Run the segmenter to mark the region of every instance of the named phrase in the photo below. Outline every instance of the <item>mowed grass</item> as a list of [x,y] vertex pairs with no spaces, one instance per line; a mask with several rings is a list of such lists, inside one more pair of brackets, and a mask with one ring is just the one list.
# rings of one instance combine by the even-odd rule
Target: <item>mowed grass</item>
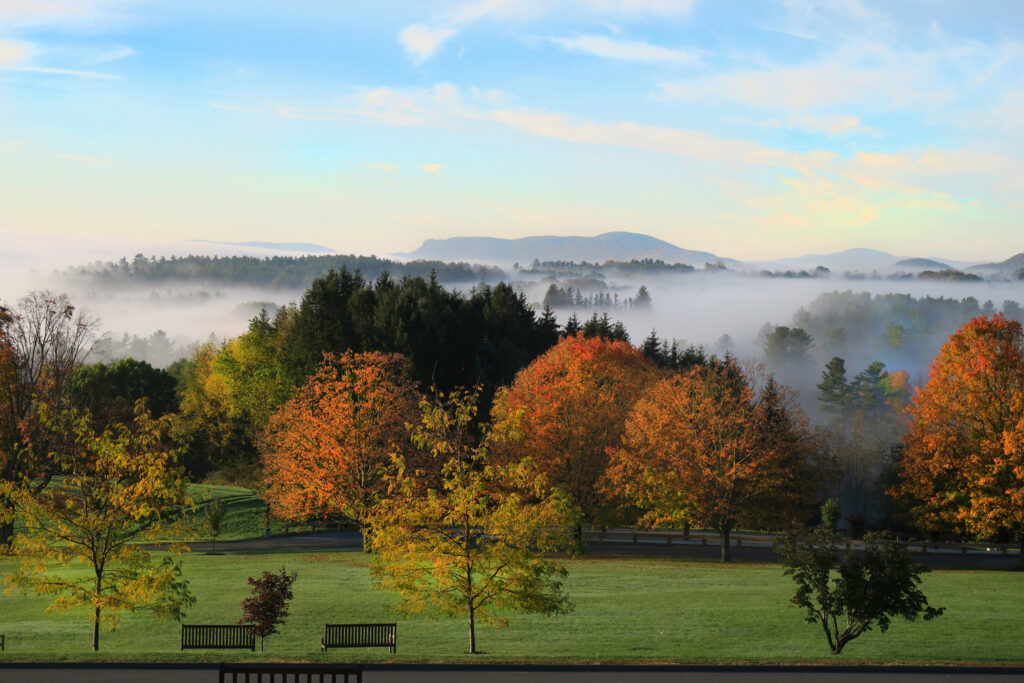
[[[588,558],[566,562],[570,572],[567,588],[576,610],[565,616],[511,615],[507,629],[478,625],[478,647],[486,653],[470,658],[465,619],[398,618],[391,610],[397,599],[374,588],[368,567],[368,556],[356,550],[315,553],[184,555],[185,570],[198,601],[190,611],[185,623],[232,623],[240,618],[240,602],[251,593],[245,578],[284,567],[299,574],[289,617],[280,634],[267,639],[266,652],[212,650],[181,653],[179,624],[157,621],[145,613],[126,614],[116,632],[102,632],[100,653],[90,652],[91,625],[85,611],[44,614],[50,598],[0,593],[0,632],[8,635],[3,660],[72,660],[217,661],[243,659],[324,661],[509,662],[604,663],[615,662],[670,663],[1024,663],[1024,623],[1018,615],[1024,573],[984,571],[938,571],[925,575],[924,590],[932,603],[946,607],[946,615],[929,622],[896,620],[888,633],[868,632],[837,657],[829,656],[821,628],[804,622],[800,611],[787,605],[794,585],[777,564],[730,564],[673,558]],[[398,621],[398,653],[392,656],[384,648],[318,651],[324,623]],[[11,572],[13,560],[0,557],[0,576]]]

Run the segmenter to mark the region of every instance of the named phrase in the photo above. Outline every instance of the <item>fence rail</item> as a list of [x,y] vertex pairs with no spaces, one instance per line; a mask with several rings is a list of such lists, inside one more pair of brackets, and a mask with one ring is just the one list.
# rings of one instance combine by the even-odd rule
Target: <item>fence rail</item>
[[[668,545],[675,543],[693,545],[719,545],[721,541],[720,533],[709,530],[693,530],[687,533],[681,530],[591,529],[583,532],[590,541],[605,542],[658,543],[663,542]],[[909,552],[919,554],[934,552],[960,553],[964,555],[971,553],[997,554],[1003,556],[1019,554],[1019,547],[1013,545],[979,542],[968,542],[954,543],[896,539],[897,543],[907,548]],[[739,548],[746,547],[773,547],[776,536],[769,534],[731,533],[730,538],[730,545]],[[863,549],[864,543],[858,540],[847,540],[842,543],[848,549]]]

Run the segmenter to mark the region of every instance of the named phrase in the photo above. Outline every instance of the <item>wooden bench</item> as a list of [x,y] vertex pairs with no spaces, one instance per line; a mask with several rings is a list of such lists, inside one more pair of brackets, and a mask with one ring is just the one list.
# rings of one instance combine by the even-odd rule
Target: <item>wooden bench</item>
[[221,663],[219,669],[219,683],[274,683],[274,681],[316,683],[362,683],[362,665],[328,664],[271,664],[255,663],[235,664]]
[[252,625],[183,625],[181,635],[181,649],[248,649],[255,652],[256,636],[251,633]]
[[356,647],[388,647],[391,654],[396,652],[397,628],[397,623],[386,623],[384,624],[326,624],[324,634],[321,639],[321,650],[325,651],[329,648]]

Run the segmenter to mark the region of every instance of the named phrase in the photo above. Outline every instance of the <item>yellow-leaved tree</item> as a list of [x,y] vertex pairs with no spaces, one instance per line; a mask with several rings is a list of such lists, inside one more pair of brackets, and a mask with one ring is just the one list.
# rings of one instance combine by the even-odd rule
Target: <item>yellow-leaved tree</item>
[[564,593],[565,568],[549,555],[573,546],[572,531],[578,523],[578,510],[559,490],[552,491],[528,459],[504,467],[488,463],[486,430],[473,428],[477,402],[476,393],[456,392],[421,404],[422,418],[411,434],[415,443],[442,464],[440,485],[425,489],[417,472],[407,470],[400,461],[396,475],[391,477],[388,496],[374,508],[370,521],[373,558],[372,570],[382,589],[397,592],[403,599],[398,608],[403,613],[467,617],[469,629],[469,653],[476,654],[476,623],[507,624],[500,610],[558,615],[572,608]]
[[[120,611],[149,610],[159,618],[182,619],[184,609],[195,602],[182,575],[179,555],[183,547],[174,544],[159,560],[141,546],[175,534],[182,507],[188,504],[186,480],[173,452],[162,447],[163,421],[152,419],[140,401],[131,426],[116,424],[97,434],[87,415],[65,414],[67,432],[73,435],[68,449],[47,454],[58,473],[48,485],[33,496],[24,490],[14,492],[27,529],[15,538],[14,551],[21,559],[20,567],[5,579],[9,590],[16,588],[57,596],[48,609],[84,608],[90,611],[93,624],[92,650],[98,650],[101,620],[111,631],[116,627]],[[89,566],[90,574],[70,573],[65,569],[74,563]]]

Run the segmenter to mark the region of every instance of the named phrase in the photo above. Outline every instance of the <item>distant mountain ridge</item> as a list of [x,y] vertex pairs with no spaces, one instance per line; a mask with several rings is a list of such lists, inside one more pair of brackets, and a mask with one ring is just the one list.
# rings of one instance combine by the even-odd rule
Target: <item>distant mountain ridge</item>
[[634,259],[654,259],[672,263],[684,263],[698,267],[721,260],[727,265],[739,265],[738,261],[721,257],[709,252],[684,249],[663,240],[637,233],[619,231],[604,233],[593,237],[579,236],[538,236],[510,239],[487,237],[455,237],[443,239],[428,239],[416,250],[399,256],[410,258],[511,264],[515,262],[527,265],[534,260],[547,261],[583,261],[603,263],[608,260],[626,261]]
[[793,269],[797,268],[808,269],[821,265],[838,272],[850,271],[859,272],[869,272],[873,271],[886,272],[929,269],[945,270],[962,268],[970,264],[970,262],[931,258],[898,256],[881,250],[866,248],[853,248],[826,254],[810,254],[761,263],[769,269]]
[[1024,253],[1019,253],[1001,262],[986,263],[973,266],[967,269],[974,271],[996,272],[1005,274],[1014,273],[1024,268]]

